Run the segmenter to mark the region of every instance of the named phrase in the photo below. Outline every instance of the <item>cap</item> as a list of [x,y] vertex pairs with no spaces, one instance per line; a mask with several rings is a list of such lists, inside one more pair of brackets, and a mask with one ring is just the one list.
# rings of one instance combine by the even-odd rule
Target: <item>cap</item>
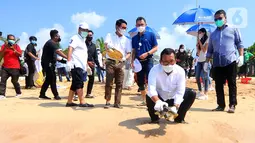
[[142,66],[139,60],[137,59],[135,59],[134,62],[134,67],[133,71],[136,73],[140,72],[142,70]]
[[85,22],[79,24],[79,28],[85,29],[89,29],[89,25]]

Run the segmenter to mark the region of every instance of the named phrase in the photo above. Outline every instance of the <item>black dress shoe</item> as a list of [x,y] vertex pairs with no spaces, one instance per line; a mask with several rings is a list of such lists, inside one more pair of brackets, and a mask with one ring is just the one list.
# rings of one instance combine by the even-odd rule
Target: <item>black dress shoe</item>
[[78,104],[74,103],[66,103],[66,107],[71,107],[78,106]]
[[187,124],[189,123],[183,120],[180,120],[176,119],[175,118],[174,123],[179,124]]
[[56,100],[60,100],[62,99],[58,96],[55,96],[54,99]]
[[47,100],[51,100],[52,99],[48,97],[44,95],[45,96],[41,96],[40,94],[39,99]]
[[113,108],[114,107],[115,108],[122,109],[123,107],[118,104],[114,104]]
[[212,110],[213,111],[224,111],[224,108],[219,106],[218,107]]

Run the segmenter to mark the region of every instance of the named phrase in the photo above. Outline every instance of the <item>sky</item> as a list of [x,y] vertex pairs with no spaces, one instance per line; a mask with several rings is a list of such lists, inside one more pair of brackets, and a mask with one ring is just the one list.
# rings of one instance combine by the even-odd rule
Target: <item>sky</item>
[[[42,47],[46,41],[50,38],[49,33],[50,29],[58,29],[62,40],[61,45],[66,48],[70,39],[73,35],[77,33],[77,27],[80,22],[87,22],[92,30],[94,31],[94,39],[101,37],[105,37],[107,33],[115,32],[115,24],[116,20],[121,18],[127,21],[129,30],[135,27],[135,21],[138,16],[143,16],[147,21],[148,26],[152,27],[157,30],[161,37],[158,41],[159,45],[159,53],[165,48],[172,48],[176,49],[180,44],[184,44],[187,49],[191,49],[195,48],[196,38],[186,34],[186,30],[193,25],[180,26],[172,24],[177,17],[185,11],[196,7],[196,0],[159,0],[155,1],[151,0],[128,0],[124,1],[116,0],[74,0],[70,1],[66,0],[39,0],[35,1],[29,0],[14,0],[10,1],[5,1],[5,5],[1,6],[0,13],[1,20],[0,23],[0,31],[2,31],[4,37],[8,34],[13,34],[21,39],[19,44],[24,50],[29,42],[28,38],[33,35],[37,37],[38,41],[38,48]],[[255,2],[251,0],[202,0],[198,0],[198,4],[201,7],[210,8],[216,11],[220,9],[228,10],[230,8],[241,8],[247,10],[247,26],[240,29],[245,47],[251,46],[255,41],[252,37],[254,29],[251,25],[255,25],[255,19],[251,17],[255,10],[253,6]],[[228,17],[228,22],[232,19]]]

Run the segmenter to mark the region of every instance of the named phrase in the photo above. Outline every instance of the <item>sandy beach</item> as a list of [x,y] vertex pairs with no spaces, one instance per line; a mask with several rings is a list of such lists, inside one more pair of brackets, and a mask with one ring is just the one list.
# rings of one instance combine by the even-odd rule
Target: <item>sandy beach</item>
[[[250,84],[241,84],[238,79],[238,106],[235,114],[229,114],[226,112],[213,112],[210,110],[216,107],[215,91],[209,92],[209,100],[203,101],[196,100],[189,112],[187,113],[186,120],[189,124],[174,124],[163,119],[159,125],[155,124],[147,124],[150,120],[147,112],[146,107],[139,107],[135,106],[140,102],[140,97],[137,92],[137,88],[135,85],[132,91],[123,90],[122,101],[123,109],[117,109],[113,108],[107,109],[102,109],[105,103],[104,96],[104,84],[96,82],[92,93],[97,97],[93,99],[87,99],[88,102],[95,104],[96,108],[69,108],[65,107],[66,99],[68,92],[68,87],[71,84],[67,82],[57,84],[62,88],[57,89],[63,99],[61,101],[49,100],[51,101],[38,100],[38,97],[40,89],[30,90],[22,89],[23,95],[20,99],[14,97],[15,94],[12,83],[8,80],[7,94],[7,98],[0,101],[0,143],[121,143],[128,143],[132,142],[145,143],[153,143],[157,142],[164,143],[232,143],[255,143],[255,126],[254,122],[255,114],[255,79],[253,79]],[[195,79],[187,81],[187,87],[192,87],[196,89]],[[228,88],[225,87],[226,100],[228,105]],[[49,88],[47,96],[53,97]],[[24,80],[20,80],[21,86],[24,86]]]

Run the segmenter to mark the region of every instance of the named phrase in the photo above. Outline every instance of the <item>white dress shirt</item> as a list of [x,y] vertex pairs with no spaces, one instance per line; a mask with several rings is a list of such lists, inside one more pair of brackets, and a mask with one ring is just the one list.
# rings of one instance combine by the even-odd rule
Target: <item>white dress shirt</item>
[[75,35],[71,38],[71,42],[70,40],[69,46],[73,48],[73,51],[71,56],[71,60],[72,64],[76,67],[82,68],[85,71],[87,71],[87,60],[88,58],[87,47],[85,43],[85,38],[83,38],[79,35],[77,35],[79,34]]
[[[127,54],[127,53],[131,53],[132,47],[131,40],[129,39],[125,36],[124,35],[120,37],[115,33],[113,34],[108,33],[105,39],[105,43],[110,46],[121,52],[123,56],[122,60],[124,61],[126,60],[125,58]],[[111,58],[110,58],[106,53],[106,58],[109,59],[113,59]],[[114,59],[112,60],[117,60],[115,59]]]
[[186,87],[185,72],[183,68],[176,64],[173,66],[173,70],[171,74],[169,75],[168,75],[164,72],[161,64],[156,64],[151,70],[149,74],[148,83],[148,96],[150,97],[155,96],[159,96],[165,101],[169,99],[174,99],[174,104],[179,104],[179,106],[182,102]]

